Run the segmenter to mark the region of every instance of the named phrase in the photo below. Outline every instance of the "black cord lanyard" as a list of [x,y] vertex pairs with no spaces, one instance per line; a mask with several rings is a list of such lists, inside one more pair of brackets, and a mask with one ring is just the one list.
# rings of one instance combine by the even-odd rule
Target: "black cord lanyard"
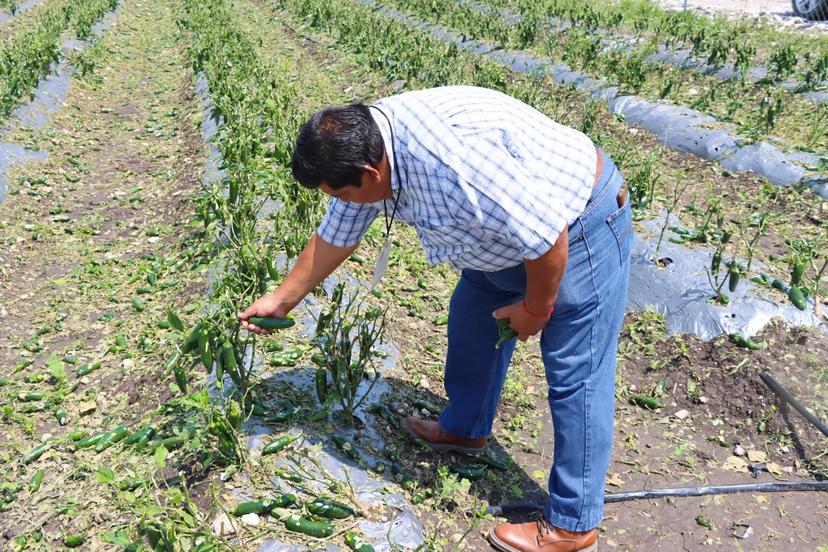
[[402,191],[402,182],[399,169],[399,164],[395,154],[393,127],[389,118],[379,107],[371,105],[367,107],[378,110],[386,120],[388,124],[390,135],[390,139],[391,157],[394,162],[394,169],[398,184],[397,195],[394,202],[390,221],[388,218],[386,199],[383,199],[383,210],[385,218],[386,234],[386,239],[390,239],[390,232],[396,213]]

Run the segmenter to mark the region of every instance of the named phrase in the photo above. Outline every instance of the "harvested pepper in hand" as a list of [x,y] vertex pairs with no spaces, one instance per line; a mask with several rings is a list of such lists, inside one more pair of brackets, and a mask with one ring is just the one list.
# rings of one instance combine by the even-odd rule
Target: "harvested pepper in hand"
[[249,317],[248,322],[264,329],[273,330],[285,329],[295,325],[295,320],[291,318],[255,317]]
[[517,337],[518,333],[509,326],[510,322],[510,318],[501,318],[496,320],[499,334],[499,339],[495,345],[495,349],[499,349],[501,345]]

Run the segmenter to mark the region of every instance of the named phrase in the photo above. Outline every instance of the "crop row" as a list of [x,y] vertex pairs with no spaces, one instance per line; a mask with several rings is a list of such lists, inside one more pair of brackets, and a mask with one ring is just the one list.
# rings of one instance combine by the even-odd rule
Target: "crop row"
[[[788,95],[784,88],[766,86],[743,79],[724,81],[695,72],[651,61],[651,57],[657,50],[658,44],[652,38],[629,50],[621,47],[607,48],[601,34],[578,27],[563,30],[544,27],[540,14],[524,15],[517,24],[496,11],[484,9],[456,0],[384,0],[385,4],[426,19],[433,23],[440,23],[468,37],[486,40],[499,48],[515,48],[540,54],[592,75],[606,76],[621,88],[622,93],[640,94],[651,99],[668,99],[714,115],[719,120],[735,123],[746,142],[757,142],[775,130],[793,144],[799,144],[802,149],[825,151],[828,147],[828,104],[816,105],[802,97]],[[828,75],[828,53],[821,74],[808,76],[816,82],[822,82]],[[775,83],[785,78],[787,73],[780,72],[772,79]],[[751,59],[743,59],[738,63],[745,64],[744,75]]]
[[67,2],[50,4],[40,15],[36,23],[17,29],[4,43],[0,52],[0,119],[7,116],[14,108],[20,99],[30,92],[50,69],[51,65],[59,60],[61,52],[61,38],[64,32],[72,31],[76,37],[83,40],[89,37],[93,24],[107,12],[115,8],[118,0],[74,0]]
[[570,0],[484,0],[486,4],[501,9],[514,10],[536,24],[544,22],[550,17],[556,18],[589,32],[611,29],[625,30],[671,47],[688,48],[692,56],[706,58],[709,65],[720,66],[728,62],[738,67],[767,63],[791,70],[798,66],[804,75],[821,60],[828,60],[828,41],[823,37],[809,37],[790,32],[780,32],[758,22],[745,19],[734,21],[723,16],[711,17],[689,11],[675,11],[662,9],[654,2],[638,0],[627,0],[620,2],[605,2]]
[[[341,46],[351,50],[390,79],[405,79],[414,87],[453,84],[469,84],[495,88],[524,100],[542,111],[554,114],[557,110],[549,105],[550,98],[558,95],[552,84],[537,77],[515,78],[482,57],[461,52],[455,44],[442,41],[427,31],[406,24],[358,2],[343,0],[324,2],[317,0],[280,0],[278,4],[300,17],[309,25],[332,34]],[[779,199],[779,190],[766,186],[750,211],[735,219],[727,214],[727,205],[715,194],[708,195],[701,205],[688,206],[686,214],[693,219],[694,230],[672,236],[673,241],[703,243],[714,247],[709,272],[713,296],[720,302],[728,301],[722,288],[725,284],[734,290],[742,278],[753,273],[756,284],[770,286],[773,280],[752,272],[753,260],[759,253],[757,245],[780,217],[774,206]],[[587,102],[588,107],[579,126],[620,163],[630,185],[634,207],[640,210],[650,206],[661,171],[671,172],[666,166],[660,167],[659,161],[623,144],[623,140],[596,126],[596,104]],[[791,287],[804,287],[803,296],[821,294],[819,283],[825,272],[825,239],[789,240],[787,260],[792,274],[790,287],[779,281],[775,287],[791,295],[791,300],[801,308],[807,308],[798,292],[791,293]],[[661,191],[660,197],[669,210],[675,209],[687,184],[675,184],[673,190]],[[666,224],[661,233],[664,240],[667,229]],[[803,279],[807,271],[807,284]]]

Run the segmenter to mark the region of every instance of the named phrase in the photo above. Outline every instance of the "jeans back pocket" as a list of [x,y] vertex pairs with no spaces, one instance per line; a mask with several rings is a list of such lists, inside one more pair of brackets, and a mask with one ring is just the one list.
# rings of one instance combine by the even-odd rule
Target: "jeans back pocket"
[[619,263],[622,265],[630,258],[631,254],[633,240],[632,219],[629,197],[623,207],[619,208],[610,215],[606,221],[615,236],[617,242],[619,255]]

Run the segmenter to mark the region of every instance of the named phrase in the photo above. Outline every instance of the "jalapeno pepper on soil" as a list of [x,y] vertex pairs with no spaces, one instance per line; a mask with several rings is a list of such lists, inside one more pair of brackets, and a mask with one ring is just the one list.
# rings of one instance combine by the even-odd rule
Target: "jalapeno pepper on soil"
[[86,536],[83,534],[78,535],[67,535],[64,539],[64,543],[66,547],[71,548],[76,548],[84,544],[86,540]]
[[21,457],[21,464],[27,465],[39,459],[50,447],[49,443],[45,443],[32,449]]
[[30,482],[29,486],[29,490],[32,494],[38,491],[42,483],[45,473],[43,469],[38,469],[33,476]]
[[314,521],[296,515],[292,515],[285,519],[285,525],[288,530],[301,533],[318,538],[322,538],[331,536],[334,530],[333,526],[330,522],[324,521]]
[[238,504],[232,512],[233,516],[242,516],[251,513],[261,514],[269,512],[275,508],[283,508],[293,505],[296,501],[295,495],[287,493],[274,498],[260,500],[250,501]]
[[148,480],[137,478],[128,478],[118,483],[118,489],[122,491],[133,491],[139,488],[147,486]]
[[629,401],[634,404],[653,410],[660,408],[660,404],[657,398],[652,396],[644,395],[634,395],[629,397]]
[[278,438],[274,441],[269,444],[262,449],[262,455],[272,454],[281,451],[291,443],[297,440],[302,435],[289,435]]
[[746,348],[750,350],[762,350],[767,348],[767,343],[763,342],[759,343],[745,336],[740,332],[737,332],[730,335],[731,340],[738,346]]
[[353,532],[346,533],[344,538],[346,545],[350,548],[355,552],[375,552],[374,548],[363,540]]
[[88,448],[94,446],[105,436],[110,432],[108,431],[104,431],[85,438],[83,438],[75,442],[74,445],[77,449]]
[[308,512],[318,516],[331,519],[345,519],[355,515],[354,510],[347,505],[331,500],[317,498],[306,505]]
[[365,461],[361,455],[353,446],[349,441],[339,435],[333,435],[331,438],[337,448],[348,457],[360,463],[364,463]]
[[454,473],[459,475],[464,478],[475,481],[483,478],[486,471],[486,466],[483,464],[472,464],[468,465],[453,465],[449,466],[449,470]]
[[95,447],[95,451],[98,453],[108,448],[114,444],[126,438],[129,432],[125,426],[120,425],[110,431],[99,440]]
[[75,372],[77,377],[82,377],[96,370],[101,367],[101,361],[97,361],[90,364],[84,364],[79,367]]
[[800,310],[805,310],[807,306],[807,302],[804,294],[801,288],[796,286],[792,286],[788,292],[788,296],[792,304],[793,304]]

